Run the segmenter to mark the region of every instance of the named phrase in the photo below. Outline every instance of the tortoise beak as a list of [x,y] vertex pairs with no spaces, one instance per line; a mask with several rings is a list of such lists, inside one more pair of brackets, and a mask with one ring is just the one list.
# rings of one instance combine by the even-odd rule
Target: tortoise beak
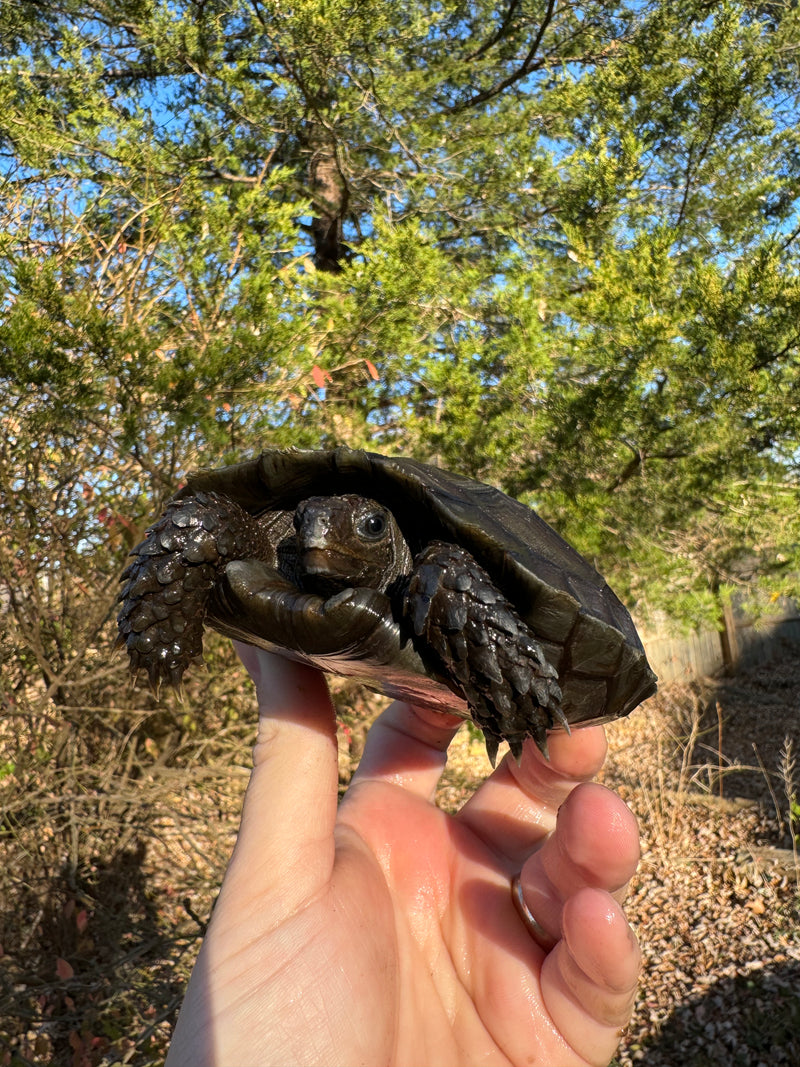
[[336,563],[332,556],[339,555],[319,545],[313,545],[304,549],[300,555],[300,567],[303,572],[310,575],[328,575],[337,573]]
[[351,574],[353,567],[352,557],[344,555],[329,548],[314,547],[305,548],[300,555],[300,570],[310,578],[324,578],[338,582],[339,588],[346,589],[352,584],[345,578],[341,578],[343,574]]

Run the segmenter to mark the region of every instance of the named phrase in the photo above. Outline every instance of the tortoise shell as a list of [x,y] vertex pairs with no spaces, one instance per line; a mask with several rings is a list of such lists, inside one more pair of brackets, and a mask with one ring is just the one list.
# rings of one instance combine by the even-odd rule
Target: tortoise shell
[[[630,614],[594,568],[531,509],[488,485],[411,459],[390,457],[341,447],[331,451],[268,450],[250,461],[193,474],[174,499],[206,493],[225,495],[254,517],[275,514],[275,528],[284,534],[296,505],[306,497],[356,494],[376,500],[392,512],[414,554],[435,540],[455,543],[471,553],[531,629],[558,675],[565,718],[572,725],[602,722],[626,715],[656,691],[656,682]],[[384,594],[353,603],[350,622],[332,614],[330,624],[317,620],[315,637],[293,624],[302,608],[293,606],[264,616],[243,605],[249,592],[250,572],[228,563],[225,585],[210,601],[206,621],[218,631],[308,662],[331,672],[356,676],[391,696],[467,716],[469,712],[461,695],[451,688],[446,678],[411,646]]]

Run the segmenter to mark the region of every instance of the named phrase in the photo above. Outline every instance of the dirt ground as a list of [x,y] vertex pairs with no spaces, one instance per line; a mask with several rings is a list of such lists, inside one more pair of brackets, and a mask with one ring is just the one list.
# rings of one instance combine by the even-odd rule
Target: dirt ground
[[[721,1065],[800,1064],[800,863],[792,848],[787,791],[800,799],[800,766],[790,766],[800,750],[800,664],[788,659],[691,686],[670,686],[626,720],[608,726],[609,756],[599,780],[620,793],[640,820],[643,857],[625,905],[643,952],[643,974],[634,1015],[621,1043],[616,1064],[655,1067],[717,1067]],[[465,733],[457,738],[440,796],[445,805],[456,807],[488,768],[478,744]]]
[[647,1067],[800,1064],[800,867],[796,850],[800,769],[795,762],[800,746],[800,665],[790,658],[691,688],[672,687],[627,722],[609,728],[610,756],[605,769],[605,783],[618,789],[640,819],[643,859],[626,906],[643,949],[644,967],[637,1008],[620,1050],[620,1064],[643,1062]]
[[[211,753],[208,739],[149,734],[130,752],[137,735],[130,727],[114,758],[91,767],[62,755],[46,784],[34,753],[0,781],[0,1067],[94,1067],[119,1063],[145,1067],[161,1063],[182,994],[235,837],[252,741],[252,723],[233,721],[216,735]],[[609,757],[600,780],[621,793],[641,822],[643,857],[626,906],[642,946],[644,971],[635,1013],[621,1043],[616,1064],[667,1067],[800,1063],[800,867],[793,843],[790,797],[799,795],[800,665],[789,659],[731,677],[664,691],[628,719],[608,727]],[[454,743],[437,801],[456,810],[490,769],[477,732],[462,729]],[[340,775],[344,789],[359,755],[374,704],[341,700]]]

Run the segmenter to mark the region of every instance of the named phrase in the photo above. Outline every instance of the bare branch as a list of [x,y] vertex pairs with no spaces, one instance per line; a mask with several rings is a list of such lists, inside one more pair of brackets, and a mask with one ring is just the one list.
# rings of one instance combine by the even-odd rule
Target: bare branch
[[508,76],[489,89],[484,90],[474,95],[466,101],[452,106],[445,110],[449,113],[456,113],[489,101],[537,69],[537,55],[545,34],[555,16],[556,0],[548,0],[547,8],[535,38],[522,64]]

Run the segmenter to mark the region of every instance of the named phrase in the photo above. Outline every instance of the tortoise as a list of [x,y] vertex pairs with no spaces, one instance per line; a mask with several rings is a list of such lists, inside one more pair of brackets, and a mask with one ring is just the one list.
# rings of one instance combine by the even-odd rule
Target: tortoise
[[193,473],[137,547],[123,576],[118,643],[127,647],[134,676],[143,669],[156,692],[163,681],[178,687],[189,664],[201,657],[204,626],[338,674],[355,676],[388,695],[473,719],[482,729],[492,763],[503,739],[518,759],[527,736],[547,755],[547,730],[607,721],[628,714],[657,688],[631,616],[595,569],[529,508],[492,487],[419,461],[342,448],[331,450],[268,450],[246,463]]

